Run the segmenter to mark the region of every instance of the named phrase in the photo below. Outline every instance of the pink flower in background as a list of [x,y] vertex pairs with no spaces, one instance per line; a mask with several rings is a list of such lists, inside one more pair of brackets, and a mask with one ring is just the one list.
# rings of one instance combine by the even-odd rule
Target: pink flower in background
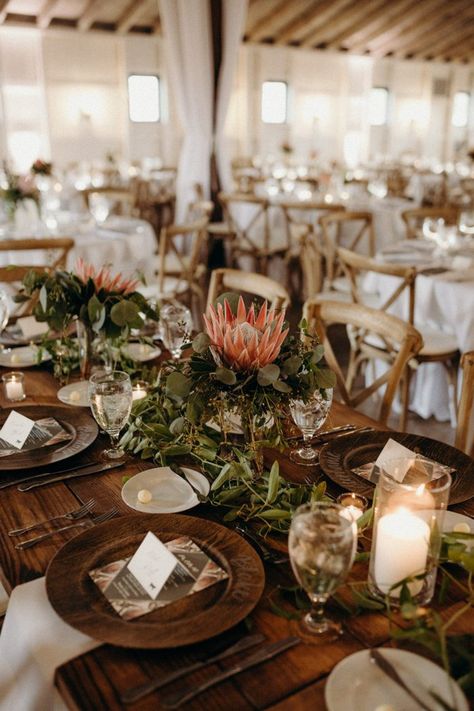
[[207,333],[211,341],[211,345],[218,353],[227,366],[235,370],[257,369],[269,364],[275,360],[288,333],[289,329],[282,331],[286,312],[283,310],[278,316],[273,309],[268,310],[266,301],[256,317],[253,304],[247,312],[242,296],[240,297],[235,317],[228,302],[224,299],[224,307],[219,303],[216,309],[211,305],[207,316],[203,316]]
[[103,289],[109,292],[116,292],[125,295],[131,294],[135,291],[138,284],[138,280],[128,279],[123,278],[120,273],[114,276],[111,273],[109,267],[102,267],[98,272],[93,265],[86,263],[82,258],[78,258],[76,265],[76,275],[83,283],[87,283],[88,279],[92,279],[94,283],[96,292]]

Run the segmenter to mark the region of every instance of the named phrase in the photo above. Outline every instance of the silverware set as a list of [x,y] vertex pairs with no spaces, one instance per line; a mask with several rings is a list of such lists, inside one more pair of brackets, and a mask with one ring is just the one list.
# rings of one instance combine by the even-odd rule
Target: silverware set
[[285,564],[289,562],[288,556],[273,550],[265,545],[265,544],[259,536],[252,532],[250,528],[243,522],[238,522],[235,526],[235,530],[250,542],[257,551],[264,562],[275,565]]
[[[161,701],[164,708],[175,709],[188,702],[208,689],[219,684],[228,679],[235,676],[248,669],[263,663],[273,658],[300,643],[299,637],[289,637],[277,642],[264,644],[253,653],[244,658],[239,662],[222,671],[218,671],[203,682],[191,688],[172,693]],[[245,637],[219,654],[213,654],[205,659],[188,665],[145,684],[129,689],[121,694],[122,702],[128,704],[133,703],[156,690],[193,672],[242,652],[264,641],[264,636],[260,634]]]
[[[21,529],[14,529],[8,532],[8,535],[14,537],[56,521],[65,520],[76,521],[73,523],[59,527],[20,542],[15,545],[15,549],[22,550],[27,549],[62,532],[78,528],[88,528],[111,519],[118,513],[118,509],[114,507],[107,511],[95,517],[85,518],[91,512],[95,505],[95,501],[91,499],[82,506],[65,514],[41,521]],[[76,519],[85,519],[78,521]]]

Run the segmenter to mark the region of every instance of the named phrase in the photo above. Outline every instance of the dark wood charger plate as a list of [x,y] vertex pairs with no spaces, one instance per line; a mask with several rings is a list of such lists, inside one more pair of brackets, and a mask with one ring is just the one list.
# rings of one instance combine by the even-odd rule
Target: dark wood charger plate
[[467,500],[474,496],[474,460],[459,450],[447,444],[426,437],[413,434],[388,431],[372,431],[368,432],[348,434],[335,439],[323,446],[320,452],[320,465],[324,473],[333,481],[345,489],[372,498],[374,491],[374,484],[354,473],[351,469],[376,460],[386,443],[391,438],[412,450],[440,463],[453,468],[449,504],[453,505]]
[[18,405],[3,409],[0,413],[0,428],[12,410],[16,410],[27,417],[36,420],[49,417],[53,417],[72,435],[72,439],[50,446],[36,449],[0,458],[0,472],[31,469],[50,465],[74,456],[83,451],[97,439],[99,429],[95,421],[88,412],[78,408],[74,408],[58,405],[53,406],[33,405]]
[[[142,514],[124,516],[86,530],[65,544],[51,561],[46,573],[46,588],[48,597],[57,614],[74,628],[100,641],[123,647],[156,649],[178,647],[204,641],[229,629],[245,618],[257,604],[264,589],[265,575],[261,560],[252,547],[236,533],[212,521],[176,514]],[[229,574],[227,579],[155,611],[129,621],[122,619],[109,603],[89,576],[90,570],[133,554],[148,531],[153,531],[164,543],[181,535],[187,535]]]

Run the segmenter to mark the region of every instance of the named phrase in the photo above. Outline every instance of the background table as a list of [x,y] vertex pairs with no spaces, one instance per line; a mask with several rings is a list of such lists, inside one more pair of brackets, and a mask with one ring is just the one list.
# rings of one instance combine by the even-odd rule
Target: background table
[[[266,708],[275,711],[305,711],[309,708],[324,710],[324,680],[338,662],[351,653],[370,646],[387,644],[390,640],[388,621],[384,615],[372,612],[356,616],[350,615],[332,599],[329,608],[334,616],[344,621],[346,632],[340,641],[317,648],[302,644],[268,663],[252,669],[196,698],[186,709],[231,709],[237,711]],[[120,495],[122,475],[131,475],[150,466],[147,462],[132,459],[123,469],[98,476],[83,477],[22,493],[12,487],[0,491],[0,569],[3,581],[8,589],[44,574],[49,561],[74,531],[60,534],[37,546],[22,552],[15,550],[14,539],[7,537],[7,531],[33,520],[61,513],[92,497],[98,502],[95,511],[99,513],[115,505],[122,515],[136,516],[122,501]],[[186,660],[195,659],[195,652],[191,649],[156,651],[133,651],[104,645],[61,666],[56,672],[56,685],[69,708],[77,710],[114,711],[124,708],[143,711],[160,709],[160,691],[152,694],[133,705],[125,707],[119,702],[119,694],[129,687],[146,681],[151,677],[178,667]],[[288,566],[266,566],[267,581],[264,595],[251,616],[253,627],[273,641],[290,635],[289,622],[271,612],[267,598],[277,584],[291,585],[295,582]],[[26,403],[54,403],[57,383],[44,368],[25,372],[26,388],[29,398]],[[335,402],[331,411],[327,427],[350,422],[359,425],[371,424],[377,427],[369,418]],[[283,471],[288,478],[300,482],[305,474],[282,453],[276,453]],[[454,589],[449,591],[442,613],[450,615],[462,605]],[[464,616],[452,627],[452,632],[474,632],[474,619]],[[200,506],[189,512],[192,516],[218,517],[220,512],[205,506]],[[368,566],[356,563],[351,574],[352,580],[366,580]],[[100,438],[83,457],[94,461],[106,442]],[[455,509],[474,515],[474,503],[473,499]],[[215,670],[214,666],[196,673],[193,679],[203,680]],[[348,602],[349,592],[341,588],[340,597]],[[0,398],[0,405],[7,406],[6,402]],[[215,643],[211,639],[208,649]]]

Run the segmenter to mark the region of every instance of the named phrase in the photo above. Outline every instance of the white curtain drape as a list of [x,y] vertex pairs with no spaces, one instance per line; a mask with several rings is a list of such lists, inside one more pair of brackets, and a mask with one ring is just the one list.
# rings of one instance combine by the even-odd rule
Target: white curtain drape
[[213,137],[213,108],[214,104],[212,30],[209,0],[159,0],[159,4],[165,41],[168,75],[183,131],[183,142],[178,165],[176,218],[178,222],[183,219],[188,205],[194,196],[193,188],[196,183],[202,184],[205,196],[209,196],[210,176],[210,159],[214,139],[216,147],[218,166],[223,175],[223,187],[230,188],[230,158],[225,149],[224,126],[233,84],[233,79],[237,63],[239,46],[247,11],[248,0],[223,0],[222,41],[223,45],[222,60],[218,84],[216,131]]

